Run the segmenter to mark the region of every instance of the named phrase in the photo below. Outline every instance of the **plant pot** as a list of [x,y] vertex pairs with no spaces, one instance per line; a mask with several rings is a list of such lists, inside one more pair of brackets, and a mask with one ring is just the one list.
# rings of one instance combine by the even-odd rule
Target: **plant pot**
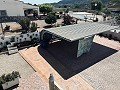
[[19,78],[17,78],[13,81],[7,82],[3,84],[2,85],[2,86],[4,90],[9,88],[15,85],[19,84]]

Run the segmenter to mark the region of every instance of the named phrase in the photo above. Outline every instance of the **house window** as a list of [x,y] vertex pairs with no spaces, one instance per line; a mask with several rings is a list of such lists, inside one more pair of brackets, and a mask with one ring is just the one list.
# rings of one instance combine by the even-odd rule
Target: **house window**
[[7,14],[6,10],[0,10],[0,16],[7,16]]

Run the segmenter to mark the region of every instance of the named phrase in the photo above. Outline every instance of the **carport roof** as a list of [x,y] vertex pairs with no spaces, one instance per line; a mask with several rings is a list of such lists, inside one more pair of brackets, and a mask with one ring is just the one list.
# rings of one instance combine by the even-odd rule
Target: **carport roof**
[[94,23],[86,22],[88,23],[79,24],[64,26],[55,28],[45,29],[44,30],[56,36],[71,42],[74,41],[81,39],[85,37],[86,37],[97,34],[107,31],[116,29],[117,28],[119,27],[117,26],[112,26],[104,24],[101,24],[97,22],[96,24],[96,22]]

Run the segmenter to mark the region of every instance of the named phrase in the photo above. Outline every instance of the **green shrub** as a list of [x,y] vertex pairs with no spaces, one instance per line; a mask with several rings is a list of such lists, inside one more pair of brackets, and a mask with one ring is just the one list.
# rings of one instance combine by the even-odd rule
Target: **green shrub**
[[71,17],[67,14],[68,15],[64,15],[63,19],[64,21],[63,20],[64,25],[71,25],[72,23],[73,18]]
[[5,74],[3,74],[0,78],[0,85],[5,83]]
[[22,29],[28,31],[29,29],[30,23],[30,19],[29,18],[25,18],[20,20],[17,22],[21,25]]
[[20,77],[20,76],[19,72],[15,71],[12,72],[13,79],[18,78],[16,77]]
[[8,82],[13,80],[12,74],[10,73],[6,75],[5,78],[5,82]]
[[45,21],[47,24],[53,24],[57,22],[57,18],[56,17],[53,13],[49,13],[46,18]]
[[19,77],[20,77],[20,76],[19,72],[15,71],[13,71],[13,72],[6,75],[4,73],[0,78],[0,85],[10,81],[12,81]]
[[37,30],[37,24],[34,22],[32,22],[31,25],[30,30],[33,32]]
[[48,13],[53,11],[53,6],[49,4],[42,4],[38,7],[40,8],[40,12],[42,12],[45,16],[45,14],[49,14]]

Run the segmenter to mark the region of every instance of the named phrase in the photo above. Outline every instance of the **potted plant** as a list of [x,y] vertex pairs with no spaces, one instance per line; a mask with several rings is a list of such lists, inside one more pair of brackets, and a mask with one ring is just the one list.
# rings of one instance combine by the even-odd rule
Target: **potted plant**
[[0,87],[1,85],[4,90],[9,88],[15,85],[19,84],[19,80],[20,76],[19,72],[15,71],[13,71],[13,72],[6,75],[4,73],[0,78]]

